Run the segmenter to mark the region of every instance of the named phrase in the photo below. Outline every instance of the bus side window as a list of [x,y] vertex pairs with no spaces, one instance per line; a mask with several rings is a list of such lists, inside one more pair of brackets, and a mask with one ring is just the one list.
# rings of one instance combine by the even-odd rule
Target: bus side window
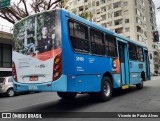
[[91,42],[92,54],[103,55],[105,55],[105,50],[104,41],[104,37],[103,32],[97,31],[99,30],[91,29],[90,34],[91,38]]
[[137,51],[138,62],[139,61],[143,62],[144,60],[143,48],[138,46],[137,49],[138,53]]
[[69,34],[72,47],[74,50],[74,51],[78,52],[87,53],[89,52],[89,46],[88,31],[88,27],[84,25],[74,21],[70,20],[69,23]]
[[114,37],[107,35],[106,34],[105,41],[106,51],[108,56],[113,57],[117,57],[117,52],[116,39]]
[[129,59],[132,60],[137,60],[137,46],[135,44],[129,43]]

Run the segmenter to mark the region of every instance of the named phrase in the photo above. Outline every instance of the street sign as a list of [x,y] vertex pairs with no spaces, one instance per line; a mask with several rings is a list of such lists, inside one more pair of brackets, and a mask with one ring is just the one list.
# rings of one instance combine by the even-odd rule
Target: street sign
[[0,9],[2,9],[6,7],[10,6],[10,0],[0,0]]

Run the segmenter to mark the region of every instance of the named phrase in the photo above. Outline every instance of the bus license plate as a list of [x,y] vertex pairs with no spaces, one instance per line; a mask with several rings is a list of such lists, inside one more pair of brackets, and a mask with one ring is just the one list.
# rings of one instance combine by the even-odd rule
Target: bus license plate
[[38,90],[38,87],[34,85],[30,86],[28,86],[29,90]]
[[30,79],[30,81],[38,81],[38,76],[31,76]]

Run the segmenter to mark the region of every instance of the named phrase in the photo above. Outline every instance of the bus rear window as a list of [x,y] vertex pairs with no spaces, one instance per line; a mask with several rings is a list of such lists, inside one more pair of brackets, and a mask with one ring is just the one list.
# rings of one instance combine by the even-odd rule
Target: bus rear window
[[14,35],[13,50],[20,53],[25,55],[29,55],[33,56],[36,54],[38,54],[59,48],[61,46],[60,43],[59,36],[58,38],[57,32],[59,27],[57,24],[58,19],[59,19],[57,14],[59,13],[55,11],[47,11],[45,12],[30,16],[17,23],[14,28]]

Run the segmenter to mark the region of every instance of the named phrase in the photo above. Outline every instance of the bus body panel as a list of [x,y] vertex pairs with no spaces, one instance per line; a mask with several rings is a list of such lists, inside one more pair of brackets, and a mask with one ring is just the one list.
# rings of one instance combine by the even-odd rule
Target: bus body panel
[[129,61],[130,73],[130,84],[135,84],[140,83],[141,74],[142,72],[146,73],[146,66],[144,62]]
[[[107,57],[96,56],[85,54],[79,54],[74,52],[71,46],[70,39],[68,33],[68,19],[77,19],[78,21],[79,17],[75,16],[70,14],[70,15],[66,12],[62,12],[62,29],[65,31],[62,31],[62,52],[63,62],[62,60],[63,67],[62,65],[63,70],[63,74],[67,75],[67,77],[74,77],[74,79],[68,78],[67,87],[68,87],[68,91],[83,92],[100,91],[100,86],[102,78],[105,72],[110,72],[112,75],[112,59]],[[121,86],[120,85],[118,82],[114,81],[112,81],[116,83],[114,85],[116,89],[117,88]],[[68,16],[69,16],[71,17],[69,18]],[[69,65],[73,64],[72,65],[72,66]],[[115,77],[118,78],[118,76]],[[111,31],[110,34],[112,33]],[[81,83],[78,82],[80,81]],[[98,79],[97,77],[98,75]],[[92,83],[91,81],[92,79]]]
[[17,92],[26,91],[39,91],[50,92],[54,91],[54,92],[58,91],[67,92],[67,77],[64,75],[62,75],[58,80],[51,82],[37,83],[31,84],[27,83],[26,85],[26,83],[22,83],[14,81],[14,88]]
[[120,88],[122,85],[121,80],[122,82],[121,78],[121,75],[119,74],[113,74],[113,82],[114,88]]

